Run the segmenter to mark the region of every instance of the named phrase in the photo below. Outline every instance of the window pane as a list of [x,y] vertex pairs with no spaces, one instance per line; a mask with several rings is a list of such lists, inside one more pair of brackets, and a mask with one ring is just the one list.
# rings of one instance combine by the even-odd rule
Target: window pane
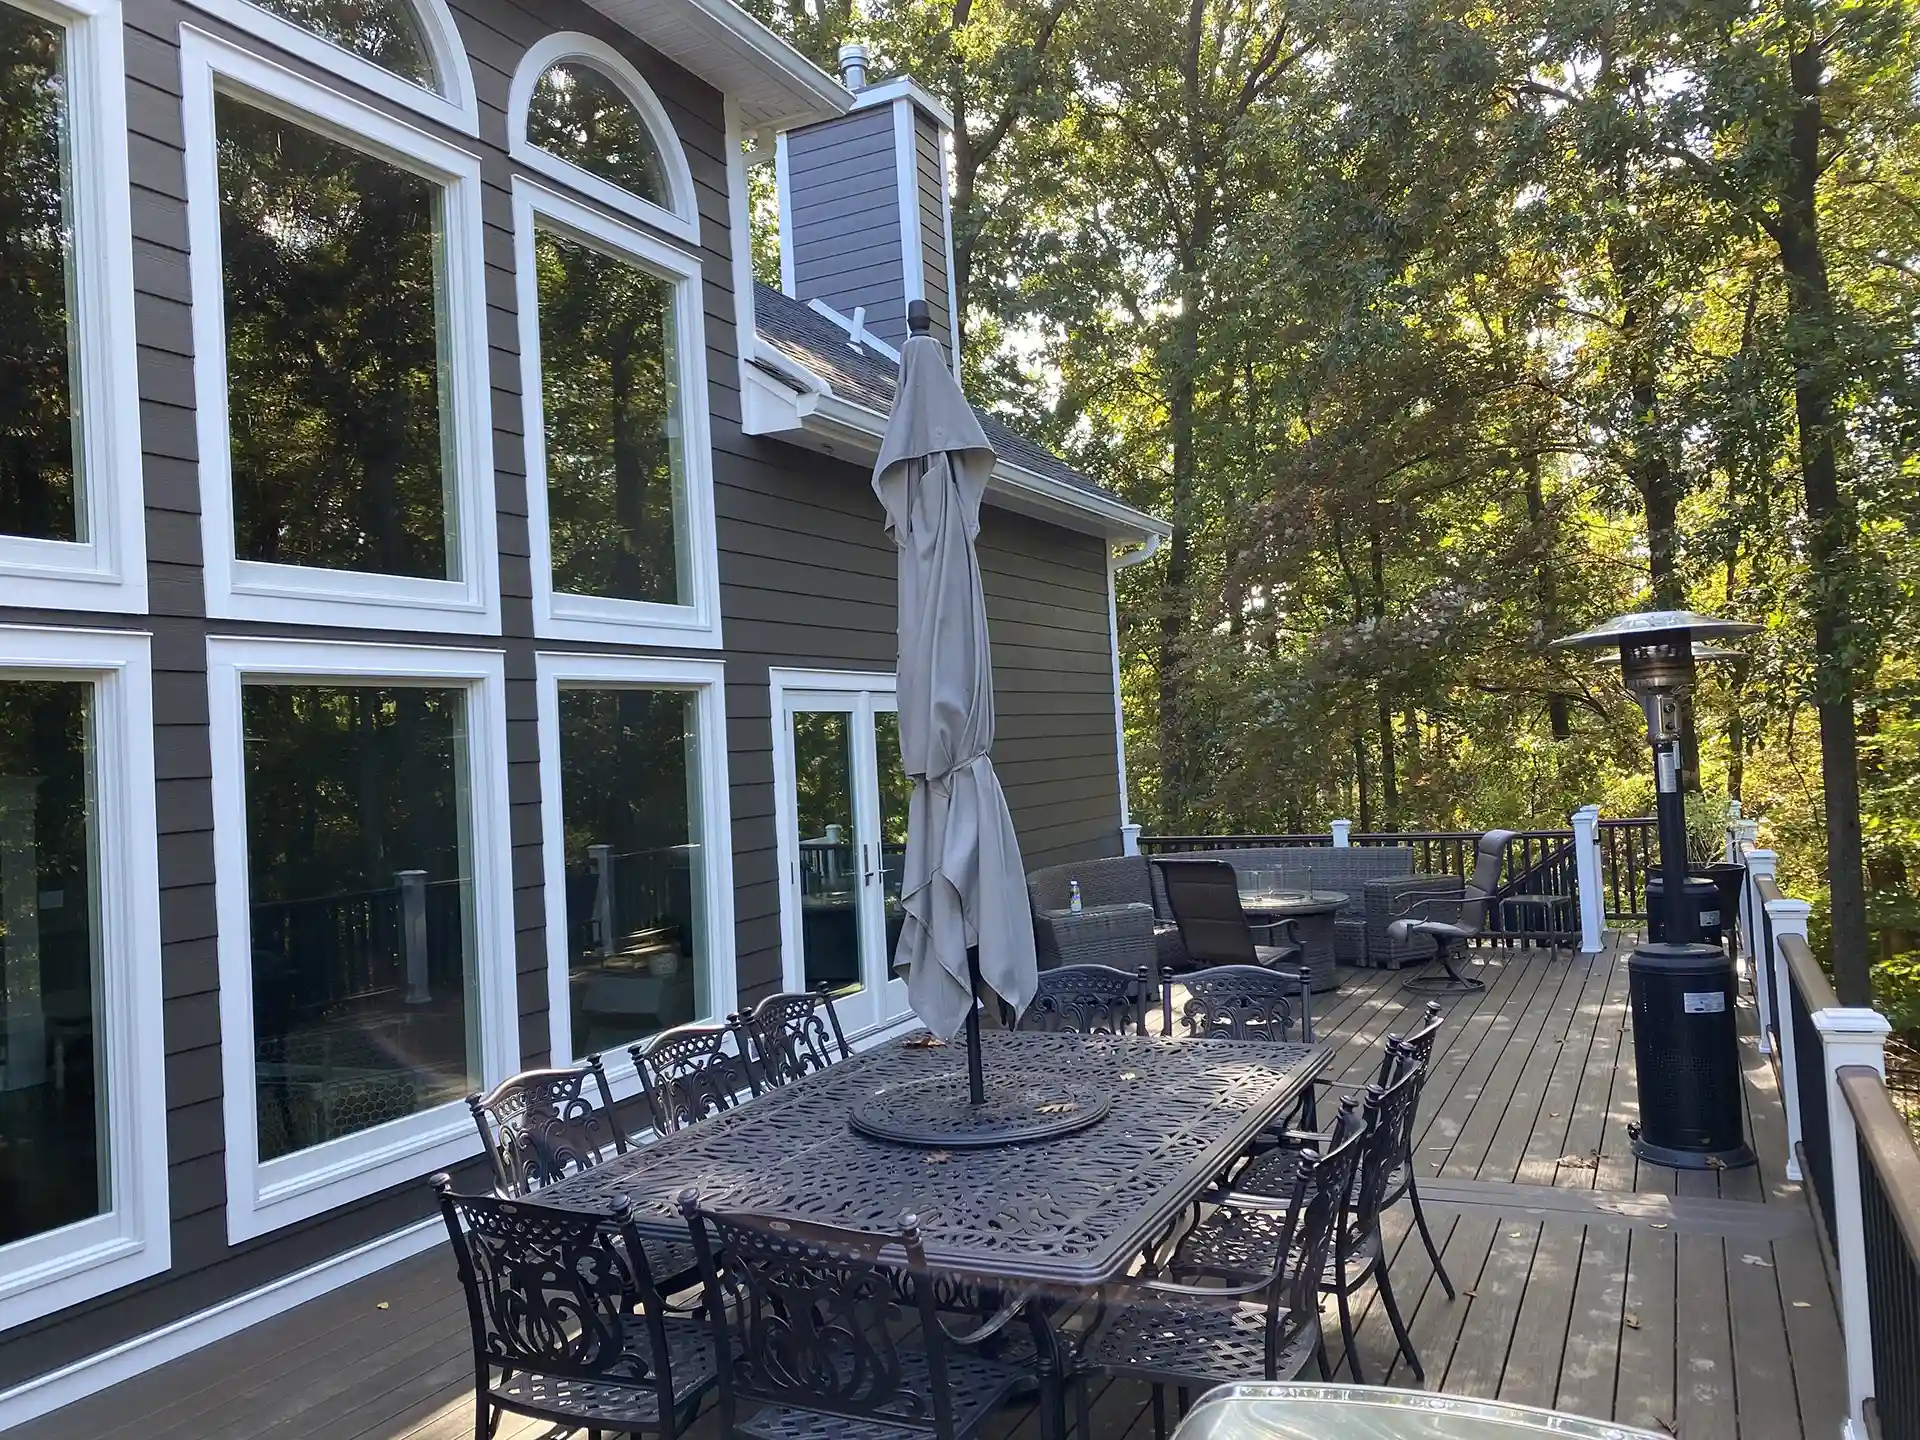
[[557,63],[542,74],[529,101],[527,141],[639,197],[670,208],[659,151],[643,118],[615,82],[597,68],[576,59]]
[[474,964],[465,697],[458,689],[248,683],[243,689],[246,803],[260,1159],[267,1160],[456,1099],[476,1088],[480,1068],[472,991]]
[[95,842],[90,763],[91,683],[0,680],[0,935],[0,1181],[0,1245],[105,1213],[109,1202],[96,917]]
[[84,538],[76,497],[75,370],[69,312],[71,244],[65,158],[66,87],[63,28],[0,3],[0,277],[0,490],[0,533],[69,541]]
[[536,242],[549,518],[555,589],[564,593],[673,604],[691,603],[685,561],[683,442],[673,314],[674,283],[570,238],[541,229]]
[[243,559],[430,578],[458,578],[451,529],[451,422],[445,413],[438,184],[222,94],[216,97],[236,555]]
[[423,88],[438,90],[430,52],[409,0],[253,0],[256,4]]
[[859,940],[852,716],[844,711],[796,711],[792,719],[804,982],[809,991],[825,983],[841,994],[862,988],[862,969]]
[[873,718],[879,792],[880,849],[882,860],[882,896],[885,914],[887,956],[891,964],[905,920],[902,902],[912,783],[905,770],[901,752],[898,712],[877,710]]
[[705,932],[703,821],[699,799],[697,697],[682,691],[564,687],[560,693],[560,748],[573,1050],[577,1057],[631,1042],[659,1030],[716,1013],[710,989],[709,938]]

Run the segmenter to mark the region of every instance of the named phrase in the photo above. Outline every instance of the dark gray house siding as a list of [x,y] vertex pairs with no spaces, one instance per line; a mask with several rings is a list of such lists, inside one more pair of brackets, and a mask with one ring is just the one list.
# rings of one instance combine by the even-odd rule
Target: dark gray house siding
[[[452,138],[481,156],[503,634],[492,638],[208,621],[203,601],[178,41],[182,23],[222,35],[429,130],[433,124],[233,31],[177,0],[125,0],[136,298],[151,615],[119,618],[67,612],[0,611],[0,621],[128,627],[152,632],[166,1068],[172,1259],[170,1272],[0,1335],[0,1390],[207,1308],[429,1216],[425,1185],[415,1182],[236,1247],[227,1240],[206,636],[290,634],[500,649],[506,669],[513,916],[523,1064],[548,1058],[547,997],[534,652],[617,647],[534,639],[510,195],[505,109],[510,78],[525,48],[554,29],[578,29],[608,41],[634,61],[663,100],[689,158],[699,203],[727,685],[739,983],[748,998],[776,986],[780,971],[767,667],[771,664],[888,670],[894,661],[893,555],[863,471],[741,433],[722,97],[576,0],[452,0],[479,92],[481,136]],[[981,543],[1001,695],[998,759],[1029,864],[1118,849],[1112,687],[1107,635],[1104,542],[996,510],[986,517]],[[898,255],[898,209],[889,190],[885,213]],[[892,146],[890,111],[872,117]]]
[[785,233],[792,238],[794,294],[804,302],[818,298],[847,316],[863,305],[871,331],[896,344],[905,336],[905,296],[901,280],[902,243],[892,107],[878,106],[787,134],[789,213]]
[[928,304],[933,335],[940,340],[951,361],[953,332],[951,308],[951,285],[948,273],[946,204],[943,198],[944,148],[939,125],[916,108],[914,114],[915,160],[919,226],[925,298]]

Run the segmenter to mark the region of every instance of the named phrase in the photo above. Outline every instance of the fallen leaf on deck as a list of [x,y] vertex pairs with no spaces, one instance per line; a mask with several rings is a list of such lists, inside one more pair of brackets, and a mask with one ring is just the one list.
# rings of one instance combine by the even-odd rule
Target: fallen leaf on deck
[[1519,1230],[1509,1232],[1509,1238],[1520,1239],[1524,1237],[1524,1231]]
[[1557,1163],[1562,1166],[1579,1169],[1597,1169],[1597,1159],[1593,1157],[1569,1154],[1561,1156]]
[[390,1302],[382,1301],[376,1303],[375,1309],[381,1311],[386,1311],[390,1309]]
[[1678,1427],[1674,1422],[1663,1417],[1655,1417],[1657,1423],[1666,1433],[1677,1437],[1679,1433]]
[[1466,1298],[1472,1299],[1477,1298],[1477,1291],[1473,1289],[1466,1289],[1461,1292]]
[[1727,1168],[1726,1162],[1717,1156],[1709,1156],[1707,1159],[1708,1168],[1716,1171],[1723,1170]]
[[924,1034],[908,1037],[901,1042],[903,1048],[945,1048],[946,1042],[930,1034]]
[[1664,1222],[1655,1221],[1651,1223],[1651,1228],[1665,1230],[1670,1228],[1669,1222]]
[[1636,1312],[1628,1311],[1623,1314],[1623,1323],[1629,1328],[1637,1330],[1641,1327],[1641,1322]]
[[1793,1308],[1811,1308],[1811,1303],[1803,1300],[1796,1300],[1792,1302]]
[[1772,1262],[1760,1255],[1748,1253],[1742,1255],[1742,1263],[1765,1268],[1773,1268]]
[[951,1158],[951,1153],[943,1150],[934,1150],[928,1152],[925,1157],[925,1164],[939,1164],[948,1162]]

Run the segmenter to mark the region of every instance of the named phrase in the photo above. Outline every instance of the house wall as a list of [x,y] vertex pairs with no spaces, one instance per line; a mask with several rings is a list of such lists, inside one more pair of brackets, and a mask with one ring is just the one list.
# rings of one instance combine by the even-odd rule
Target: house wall
[[862,306],[870,330],[897,345],[907,334],[893,107],[877,106],[787,134],[785,239],[791,244],[794,294],[803,301],[819,299],[847,316]]
[[[780,974],[767,681],[769,664],[886,670],[894,658],[893,553],[861,470],[741,434],[721,97],[575,0],[453,0],[480,98],[480,138],[450,137],[481,155],[502,628],[498,638],[207,621],[203,599],[178,42],[183,22],[233,39],[297,72],[330,78],[176,0],[126,0],[127,92],[133,184],[134,267],[151,615],[120,618],[61,612],[0,611],[0,622],[120,626],[153,633],[161,904],[172,1263],[167,1274],[0,1334],[0,1391],[394,1231],[431,1213],[425,1185],[415,1181],[237,1247],[227,1237],[206,636],[292,634],[500,649],[505,661],[515,964],[523,1064],[547,1060],[547,994],[534,652],[617,647],[534,639],[520,393],[506,109],[509,81],[524,48],[556,28],[578,29],[608,41],[634,61],[662,99],[684,145],[698,194],[727,685],[739,985],[746,1000],[777,986]],[[1118,849],[1103,542],[994,510],[985,520],[982,546],[1000,696],[999,762],[1029,865]],[[357,90],[355,97],[431,130],[432,123]]]

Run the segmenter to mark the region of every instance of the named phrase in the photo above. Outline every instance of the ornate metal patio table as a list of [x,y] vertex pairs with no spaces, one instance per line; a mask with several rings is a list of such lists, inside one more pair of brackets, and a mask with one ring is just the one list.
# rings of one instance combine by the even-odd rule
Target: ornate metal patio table
[[878,1230],[894,1227],[904,1209],[917,1213],[929,1260],[937,1269],[968,1278],[1080,1291],[1115,1280],[1259,1131],[1284,1112],[1331,1057],[1326,1046],[1053,1033],[990,1032],[983,1036],[987,1073],[1094,1084],[1112,1094],[1112,1110],[1094,1125],[1051,1138],[989,1148],[932,1150],[871,1138],[848,1125],[849,1107],[876,1089],[965,1071],[961,1048],[891,1041],[538,1192],[537,1204],[600,1209],[618,1194],[629,1197],[642,1230],[668,1240],[685,1234],[674,1197],[690,1186],[707,1206]]

